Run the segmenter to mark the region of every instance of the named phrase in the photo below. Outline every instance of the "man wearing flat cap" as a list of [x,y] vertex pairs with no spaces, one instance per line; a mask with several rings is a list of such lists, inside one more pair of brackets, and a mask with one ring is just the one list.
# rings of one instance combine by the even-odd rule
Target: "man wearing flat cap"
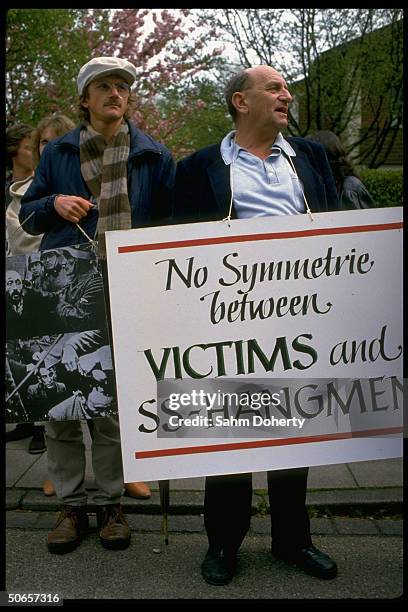
[[[88,241],[77,225],[81,226],[88,236],[98,240],[100,258],[105,258],[104,231],[159,224],[170,215],[170,202],[174,177],[174,165],[171,155],[165,147],[137,128],[127,118],[131,86],[136,78],[136,69],[129,61],[115,57],[98,57],[91,60],[80,69],[77,80],[80,110],[82,122],[77,128],[48,144],[44,150],[33,182],[22,199],[20,223],[25,222],[25,231],[34,234],[44,233],[40,249],[74,245]],[[27,219],[33,211],[33,216]]]
[[[77,79],[81,123],[74,130],[51,142],[45,147],[33,181],[22,200],[20,220],[27,232],[35,235],[43,233],[41,250],[75,245],[86,242],[89,238],[98,240],[98,255],[102,263],[108,319],[110,323],[106,261],[105,231],[163,224],[171,215],[174,174],[174,162],[168,150],[132,124],[127,117],[131,95],[131,87],[136,78],[136,69],[130,61],[116,57],[94,57],[80,69]],[[54,553],[66,553],[77,547],[88,526],[88,518],[85,509],[87,498],[84,487],[85,455],[80,422],[65,422],[47,423],[47,442],[50,477],[63,504],[63,508],[55,528],[48,536],[48,550]],[[130,541],[130,530],[119,503],[123,490],[123,475],[118,418],[106,417],[94,420],[92,452],[95,477],[100,492],[93,498],[98,507],[99,536],[103,547],[111,549],[126,548]]]

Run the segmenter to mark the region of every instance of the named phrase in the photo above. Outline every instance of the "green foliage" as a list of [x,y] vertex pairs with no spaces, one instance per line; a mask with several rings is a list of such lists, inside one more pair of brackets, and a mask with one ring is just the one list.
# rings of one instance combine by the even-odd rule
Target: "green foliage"
[[330,8],[256,9],[216,9],[202,16],[208,25],[216,23],[227,41],[233,44],[242,66],[268,64],[278,70],[285,78],[295,96],[295,103],[292,108],[288,130],[290,134],[304,136],[316,130],[330,130],[339,136],[360,164],[372,168],[379,168],[387,161],[390,151],[389,142],[399,137],[402,130],[403,86],[403,32],[402,9],[354,8]]
[[77,99],[76,78],[80,67],[93,56],[118,54],[132,61],[139,73],[133,88],[135,107],[130,117],[140,128],[167,145],[177,158],[216,141],[231,127],[222,98],[211,81],[200,82],[198,77],[217,65],[223,65],[219,60],[219,51],[206,44],[214,35],[212,27],[201,33],[199,38],[189,34],[195,29],[187,20],[189,10],[123,9],[14,9],[8,11],[6,37],[7,56],[6,61],[6,85],[7,125],[19,121],[35,126],[42,117],[58,110],[76,121],[77,115]]
[[[389,139],[397,134],[402,121],[402,22],[397,21],[379,30],[372,31],[368,30],[360,37],[320,54],[310,66],[307,78],[295,85],[296,94],[301,108],[300,130],[301,136],[317,129],[329,129],[349,144],[348,150],[353,149],[353,154],[358,157],[360,163],[372,168],[380,166],[387,159]],[[350,126],[356,120],[362,123],[360,133],[356,129],[351,136]]]
[[394,206],[402,205],[403,195],[403,174],[402,170],[372,169],[363,168],[358,171],[360,176],[371,195],[377,207]]
[[34,125],[44,116],[58,109],[75,120],[77,95],[76,86],[76,77],[81,65],[89,59],[94,35],[97,40],[103,35],[107,23],[102,19],[96,20],[89,26],[89,11],[82,9],[10,9],[7,14],[6,47],[6,101],[7,123],[20,121]]
[[208,79],[200,80],[196,79],[191,85],[181,87],[165,93],[160,101],[160,113],[164,120],[171,113],[173,117],[176,110],[178,117],[178,128],[168,134],[165,142],[178,160],[196,150],[219,142],[233,127],[232,121],[227,110],[223,94],[224,78],[217,82]]

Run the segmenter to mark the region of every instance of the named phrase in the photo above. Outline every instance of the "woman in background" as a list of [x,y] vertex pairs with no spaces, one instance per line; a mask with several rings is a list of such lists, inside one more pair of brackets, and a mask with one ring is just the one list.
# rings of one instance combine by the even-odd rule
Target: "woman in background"
[[324,130],[315,132],[312,136],[307,136],[307,139],[323,144],[335,179],[341,209],[359,209],[372,208],[375,206],[370,194],[348,158],[343,145],[340,140],[332,131]]
[[[21,205],[21,199],[27,190],[35,176],[31,175],[22,180],[14,182],[10,187],[10,191],[11,201],[6,212],[6,228],[8,248],[7,255],[15,255],[29,253],[38,250],[43,235],[33,236],[25,232],[23,227],[21,227],[18,218]],[[44,117],[33,131],[31,136],[32,144],[32,155],[34,168],[38,165],[40,158],[42,152],[48,142],[65,134],[74,128],[75,124],[67,117],[59,113],[54,113],[53,115]]]

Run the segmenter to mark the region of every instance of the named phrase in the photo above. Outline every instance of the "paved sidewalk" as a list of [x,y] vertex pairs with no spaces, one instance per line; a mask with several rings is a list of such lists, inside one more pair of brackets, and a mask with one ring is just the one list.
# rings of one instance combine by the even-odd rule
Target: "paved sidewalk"
[[55,525],[59,507],[56,497],[44,497],[42,485],[47,476],[46,454],[32,456],[28,452],[29,439],[7,444],[6,457],[7,510],[6,515],[6,587],[9,593],[57,593],[65,599],[128,599],[132,600],[155,599],[281,599],[392,599],[400,597],[403,591],[402,554],[402,459],[392,459],[315,467],[310,468],[307,502],[311,518],[311,529],[314,544],[336,559],[340,573],[335,581],[320,581],[274,559],[270,553],[270,524],[265,472],[254,474],[253,516],[250,530],[240,549],[238,571],[230,585],[216,588],[205,583],[200,576],[200,564],[207,547],[203,518],[204,478],[171,480],[170,488],[169,546],[164,546],[157,481],[151,482],[152,496],[149,500],[121,499],[132,531],[132,544],[126,551],[106,551],[99,542],[92,498],[95,487],[91,466],[89,430],[84,426],[87,455],[86,486],[89,491],[90,531],[80,547],[68,555],[49,555],[46,546],[47,531]]
[[96,533],[90,533],[76,550],[67,555],[50,555],[46,549],[46,532],[42,530],[8,529],[6,543],[6,587],[9,593],[57,593],[64,599],[102,599],[117,600],[117,606],[124,600],[162,599],[167,600],[186,599],[199,600],[204,599],[285,600],[310,599],[327,600],[374,599],[395,599],[403,594],[403,554],[402,539],[398,537],[374,535],[314,536],[315,545],[336,559],[339,570],[336,580],[319,580],[277,560],[270,554],[270,540],[263,535],[249,533],[240,548],[238,572],[229,585],[223,586],[212,586],[205,583],[200,574],[200,564],[207,549],[206,536],[196,533],[171,533],[168,547],[164,545],[159,532],[133,533],[130,547],[123,551],[109,551],[101,547]]
[[[312,467],[309,474],[307,503],[311,510],[311,516],[330,515],[350,515],[355,518],[372,514],[375,518],[381,518],[381,514],[399,514],[402,510],[402,458]],[[47,460],[46,453],[39,455],[29,455],[28,450],[29,439],[10,442],[6,444],[6,466],[7,510],[22,510],[34,512],[55,512],[59,507],[56,497],[44,497],[41,486],[47,477]],[[171,514],[200,515],[203,510],[203,502],[204,478],[173,479],[170,483]],[[158,482],[151,482],[152,496],[149,500],[137,500],[123,496],[123,502],[126,512],[145,514],[160,514]],[[266,472],[253,474],[253,512],[261,516],[267,511]],[[83,424],[84,438],[87,451],[86,487],[89,491],[89,501],[92,509],[92,494],[95,488],[91,465],[90,448],[91,443],[88,428]]]

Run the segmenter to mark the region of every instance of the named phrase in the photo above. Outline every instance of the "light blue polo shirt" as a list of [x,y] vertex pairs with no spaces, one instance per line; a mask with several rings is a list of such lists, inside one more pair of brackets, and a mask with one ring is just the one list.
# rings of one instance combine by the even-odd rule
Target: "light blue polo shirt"
[[264,161],[235,143],[235,131],[231,131],[221,142],[220,152],[225,164],[230,165],[233,199],[236,212],[238,218],[247,218],[271,215],[305,214],[305,205],[303,195],[303,186],[297,175],[293,170],[288,158],[296,155],[295,151],[280,133],[271,148],[271,153]]

